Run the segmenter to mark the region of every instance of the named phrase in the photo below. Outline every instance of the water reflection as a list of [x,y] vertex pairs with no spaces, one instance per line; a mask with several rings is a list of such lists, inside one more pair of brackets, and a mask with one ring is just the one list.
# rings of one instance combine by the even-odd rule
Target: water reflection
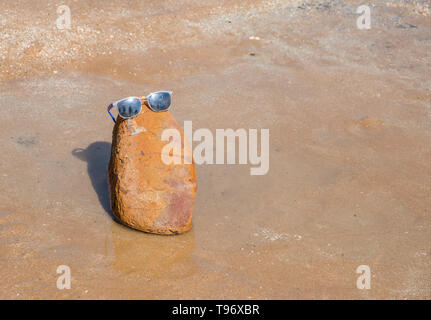
[[115,269],[125,274],[138,273],[142,273],[151,278],[183,278],[192,275],[196,270],[196,266],[191,256],[194,248],[195,235],[193,229],[185,234],[172,236],[148,234],[138,231],[113,223],[111,228],[112,232],[112,241],[113,255],[112,265]]

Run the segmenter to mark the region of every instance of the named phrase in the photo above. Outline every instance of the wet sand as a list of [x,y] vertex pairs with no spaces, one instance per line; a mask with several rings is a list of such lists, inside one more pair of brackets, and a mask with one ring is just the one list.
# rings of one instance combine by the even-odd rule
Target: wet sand
[[[372,30],[357,30],[356,1],[87,1],[71,2],[71,30],[58,30],[56,25],[58,1],[3,1],[0,5],[0,105],[2,109],[0,132],[0,299],[198,299],[431,299],[431,112],[431,14],[426,1],[402,1],[380,2],[371,7]],[[113,124],[105,109],[111,101],[132,95],[141,95],[161,89],[174,89],[173,113],[180,123],[191,119],[194,129],[208,128],[214,133],[217,128],[270,128],[270,169],[266,176],[250,176],[250,165],[197,165],[198,189],[192,232],[177,236],[160,236],[141,233],[117,224],[110,213],[106,174]],[[69,265],[73,277],[71,290],[56,289],[58,265]],[[356,286],[358,265],[371,266],[371,290],[359,290]]]

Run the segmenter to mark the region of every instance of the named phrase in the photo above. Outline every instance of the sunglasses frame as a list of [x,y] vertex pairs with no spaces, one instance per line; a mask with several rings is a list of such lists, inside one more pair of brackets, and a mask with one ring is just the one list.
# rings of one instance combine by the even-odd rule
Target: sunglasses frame
[[138,113],[136,115],[128,117],[123,117],[118,111],[118,114],[121,118],[126,119],[130,119],[135,117],[141,113],[142,111],[142,106],[144,102],[147,102],[147,106],[154,112],[165,112],[167,111],[171,108],[172,102],[166,110],[155,110],[151,105],[148,100],[148,99],[152,94],[163,93],[168,93],[170,97],[171,101],[172,101],[172,97],[173,91],[156,91],[158,92],[153,92],[149,94],[146,96],[140,97],[132,96],[125,98],[119,100],[112,103],[108,106],[107,110],[113,121],[116,123],[116,119],[115,118],[110,111],[111,111],[112,108],[117,107],[117,104],[122,101],[125,100],[132,98],[136,98],[140,100],[140,109]]

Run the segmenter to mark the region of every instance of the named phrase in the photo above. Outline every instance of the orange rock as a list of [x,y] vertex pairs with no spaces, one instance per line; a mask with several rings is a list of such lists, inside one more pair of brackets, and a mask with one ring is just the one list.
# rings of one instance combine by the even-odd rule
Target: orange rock
[[[136,229],[150,233],[165,234],[178,234],[190,230],[192,226],[192,217],[194,201],[196,196],[196,175],[194,163],[186,164],[182,160],[180,164],[165,164],[162,160],[162,149],[168,142],[162,140],[162,133],[164,129],[178,129],[184,142],[184,134],[178,123],[169,111],[157,113],[143,105],[143,110],[137,117],[128,120],[118,117],[113,132],[111,155],[108,171],[108,178],[110,186],[111,209],[116,217],[124,224]],[[182,154],[174,155],[183,159],[187,156],[191,157],[190,147],[183,144],[181,148]]]

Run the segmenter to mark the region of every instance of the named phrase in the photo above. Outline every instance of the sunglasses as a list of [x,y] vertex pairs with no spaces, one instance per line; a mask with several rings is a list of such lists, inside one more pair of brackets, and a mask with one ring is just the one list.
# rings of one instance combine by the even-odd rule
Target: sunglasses
[[115,123],[116,121],[110,110],[115,107],[118,109],[118,115],[125,119],[130,119],[137,116],[141,112],[143,103],[146,102],[150,109],[155,112],[163,112],[168,111],[171,105],[172,97],[172,91],[157,91],[159,92],[154,92],[145,97],[130,97],[114,102],[109,105],[107,110],[109,114]]

